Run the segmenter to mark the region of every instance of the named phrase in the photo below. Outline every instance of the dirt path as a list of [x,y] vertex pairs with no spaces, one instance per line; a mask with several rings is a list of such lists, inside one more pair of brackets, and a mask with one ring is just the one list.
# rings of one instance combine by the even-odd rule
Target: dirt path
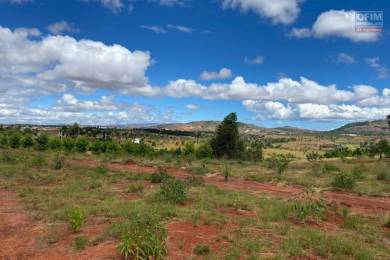
[[72,234],[64,223],[55,228],[55,240],[49,243],[42,242],[48,235],[46,231],[53,227],[45,223],[34,221],[30,219],[21,206],[19,198],[12,192],[8,190],[0,190],[0,259],[49,259],[53,260],[68,259],[119,259],[120,257],[116,249],[117,244],[112,241],[108,241],[95,245],[88,246],[85,250],[78,251],[73,248],[74,238],[79,235],[87,236],[89,239],[93,239],[104,230],[105,226],[93,220],[87,222],[83,228],[80,234]]
[[[230,178],[228,182],[225,182],[222,176],[217,176],[205,176],[204,179],[207,184],[211,184],[223,189],[246,191],[253,193],[265,193],[286,199],[293,198],[298,195],[305,192],[304,188],[286,185],[281,186],[269,183],[262,183],[244,180],[240,178]],[[361,196],[349,193],[335,192],[331,192],[327,191],[322,193],[322,197],[329,203],[335,203],[339,205],[344,206],[357,213],[370,215],[371,214],[379,214],[385,212],[390,212],[390,199],[388,198]],[[152,173],[156,171],[156,167],[152,166],[143,166],[133,162],[125,163],[108,163],[107,167],[118,170],[128,170],[140,173]],[[176,168],[168,168],[168,172],[174,175],[175,177],[183,179],[191,175],[188,171]],[[90,160],[85,161],[77,160],[72,160],[73,164],[87,165],[95,167],[100,164],[98,161]]]

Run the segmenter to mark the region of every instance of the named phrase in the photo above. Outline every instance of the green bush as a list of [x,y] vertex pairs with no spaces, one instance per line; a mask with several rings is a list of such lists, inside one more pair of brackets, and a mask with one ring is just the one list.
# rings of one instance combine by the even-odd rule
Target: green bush
[[343,189],[350,190],[355,186],[356,182],[356,181],[353,175],[349,173],[338,173],[334,178],[331,184],[333,187]]
[[204,179],[200,176],[190,175],[192,176],[188,176],[185,180],[186,185],[191,186],[204,186],[205,184],[205,183]]
[[11,148],[16,148],[20,147],[21,143],[21,135],[18,133],[13,133],[9,138],[9,144]]
[[209,143],[203,143],[205,144],[201,144],[196,150],[195,154],[197,159],[212,158],[212,154],[213,152],[211,147]]
[[23,147],[28,148],[28,147],[32,147],[34,145],[34,141],[33,138],[31,134],[27,134],[22,138],[21,142]]
[[280,154],[272,154],[271,157],[266,159],[267,163],[267,167],[275,171],[280,175],[287,170],[289,164],[292,159],[289,156]]
[[62,142],[60,138],[58,137],[54,137],[50,139],[49,144],[50,149],[54,150],[58,150],[62,148]]
[[203,244],[199,244],[194,247],[193,251],[195,255],[200,256],[209,254],[211,250],[210,250],[209,246]]
[[311,162],[313,161],[317,161],[320,157],[320,156],[317,152],[311,151],[313,152],[310,152],[307,154],[306,155],[307,160]]
[[130,193],[143,193],[144,189],[144,187],[142,183],[133,183],[129,185],[127,191]]
[[70,152],[74,149],[75,144],[75,140],[73,138],[67,137],[63,139],[62,144],[65,151]]
[[87,151],[88,149],[89,142],[88,141],[85,137],[81,137],[77,138],[77,139],[75,143],[75,147],[78,152],[83,153]]
[[40,134],[39,134],[36,140],[37,148],[38,150],[43,151],[47,149],[48,149],[49,145],[49,137],[46,133],[42,133]]
[[154,183],[161,183],[166,180],[170,178],[173,178],[167,173],[166,169],[162,168],[163,167],[158,167],[156,171],[151,175],[151,182]]
[[118,249],[123,257],[126,259],[142,260],[147,259],[152,259],[156,260],[165,259],[167,252],[167,248],[165,242],[167,234],[165,229],[163,225],[158,222],[158,221],[147,215],[140,216],[136,215],[131,217],[127,227],[128,231],[123,237],[121,242],[118,247]]
[[159,193],[162,198],[170,202],[175,203],[180,203],[184,201],[187,197],[185,183],[184,185],[183,181],[171,178],[166,180],[161,184]]
[[84,250],[86,247],[88,243],[88,238],[84,236],[77,236],[74,241],[74,246],[76,250]]
[[68,219],[70,227],[74,233],[80,231],[81,227],[85,220],[85,216],[81,211],[79,208],[74,208],[70,210],[68,214]]

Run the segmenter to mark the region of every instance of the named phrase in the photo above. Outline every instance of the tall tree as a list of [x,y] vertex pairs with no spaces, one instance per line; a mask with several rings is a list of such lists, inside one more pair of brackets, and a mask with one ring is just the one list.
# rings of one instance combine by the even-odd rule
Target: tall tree
[[243,150],[243,145],[239,137],[239,133],[236,113],[231,113],[225,117],[221,124],[217,127],[216,132],[216,136],[212,139],[210,143],[213,151],[213,154],[217,157],[221,157],[234,158],[238,157]]

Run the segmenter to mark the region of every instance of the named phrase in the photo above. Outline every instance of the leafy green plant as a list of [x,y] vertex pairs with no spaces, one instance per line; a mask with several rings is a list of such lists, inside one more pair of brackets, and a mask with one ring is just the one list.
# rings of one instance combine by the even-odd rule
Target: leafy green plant
[[167,172],[165,168],[159,167],[158,167],[156,171],[151,175],[151,182],[154,183],[161,183],[166,180],[170,178],[172,178]]
[[356,182],[356,181],[353,175],[349,173],[338,173],[334,178],[331,184],[333,187],[343,189],[350,190],[355,186]]
[[76,250],[84,250],[86,247],[88,243],[88,238],[84,236],[77,236],[74,241],[74,246]]
[[186,190],[186,188],[183,182],[183,181],[176,179],[171,178],[166,180],[161,184],[159,193],[162,198],[170,202],[175,203],[180,203],[184,201],[187,197]]
[[74,233],[80,231],[81,227],[85,220],[85,216],[81,211],[79,208],[74,208],[70,210],[68,214],[68,218],[69,224]]
[[128,231],[123,237],[121,242],[118,247],[118,249],[122,256],[126,259],[142,260],[147,259],[152,259],[156,260],[165,259],[165,255],[167,254],[167,249],[165,241],[167,235],[164,226],[159,223],[158,221],[147,215],[143,216],[137,215],[132,218],[130,223],[128,223]]
[[41,133],[41,135],[40,133],[36,139],[36,143],[37,147],[38,150],[42,151],[46,150],[49,146],[49,136],[45,133]]
[[225,182],[227,182],[230,175],[230,172],[228,166],[225,164],[224,172],[223,173]]
[[280,175],[287,170],[289,164],[292,159],[291,156],[279,154],[272,154],[271,157],[266,160],[268,168],[274,170]]
[[296,201],[292,206],[292,210],[297,217],[302,221],[304,221],[309,217],[311,217],[317,220],[322,220],[325,218],[325,214],[327,209],[325,203],[321,201]]
[[195,246],[193,250],[194,254],[200,256],[209,254],[211,250],[210,250],[209,246],[203,244],[199,244]]
[[143,193],[144,189],[144,187],[142,183],[131,183],[128,187],[127,191],[130,193]]

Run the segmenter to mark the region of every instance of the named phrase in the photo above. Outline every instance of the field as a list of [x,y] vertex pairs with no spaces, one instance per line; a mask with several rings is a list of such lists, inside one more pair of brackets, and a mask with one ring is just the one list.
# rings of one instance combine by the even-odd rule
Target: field
[[[264,149],[265,160],[259,162],[236,160],[198,159],[186,156],[139,156],[120,152],[114,153],[70,152],[48,149],[43,151],[33,148],[14,148],[4,147],[0,149],[0,259],[124,259],[127,251],[133,258],[136,252],[152,252],[157,258],[180,259],[390,259],[390,186],[389,159],[362,157],[333,158],[310,161],[306,159],[307,150],[323,153],[317,145],[336,140],[303,136],[291,141],[276,143],[271,147]],[[183,147],[187,141],[197,142],[194,138],[186,137],[178,139],[153,137],[145,140],[158,149]],[[267,164],[267,158],[272,158],[273,154],[291,154],[294,158],[281,174]],[[336,141],[351,147],[357,147],[362,138],[339,137]],[[353,177],[353,185],[348,186],[348,180],[338,184],[335,180],[342,172]]]

